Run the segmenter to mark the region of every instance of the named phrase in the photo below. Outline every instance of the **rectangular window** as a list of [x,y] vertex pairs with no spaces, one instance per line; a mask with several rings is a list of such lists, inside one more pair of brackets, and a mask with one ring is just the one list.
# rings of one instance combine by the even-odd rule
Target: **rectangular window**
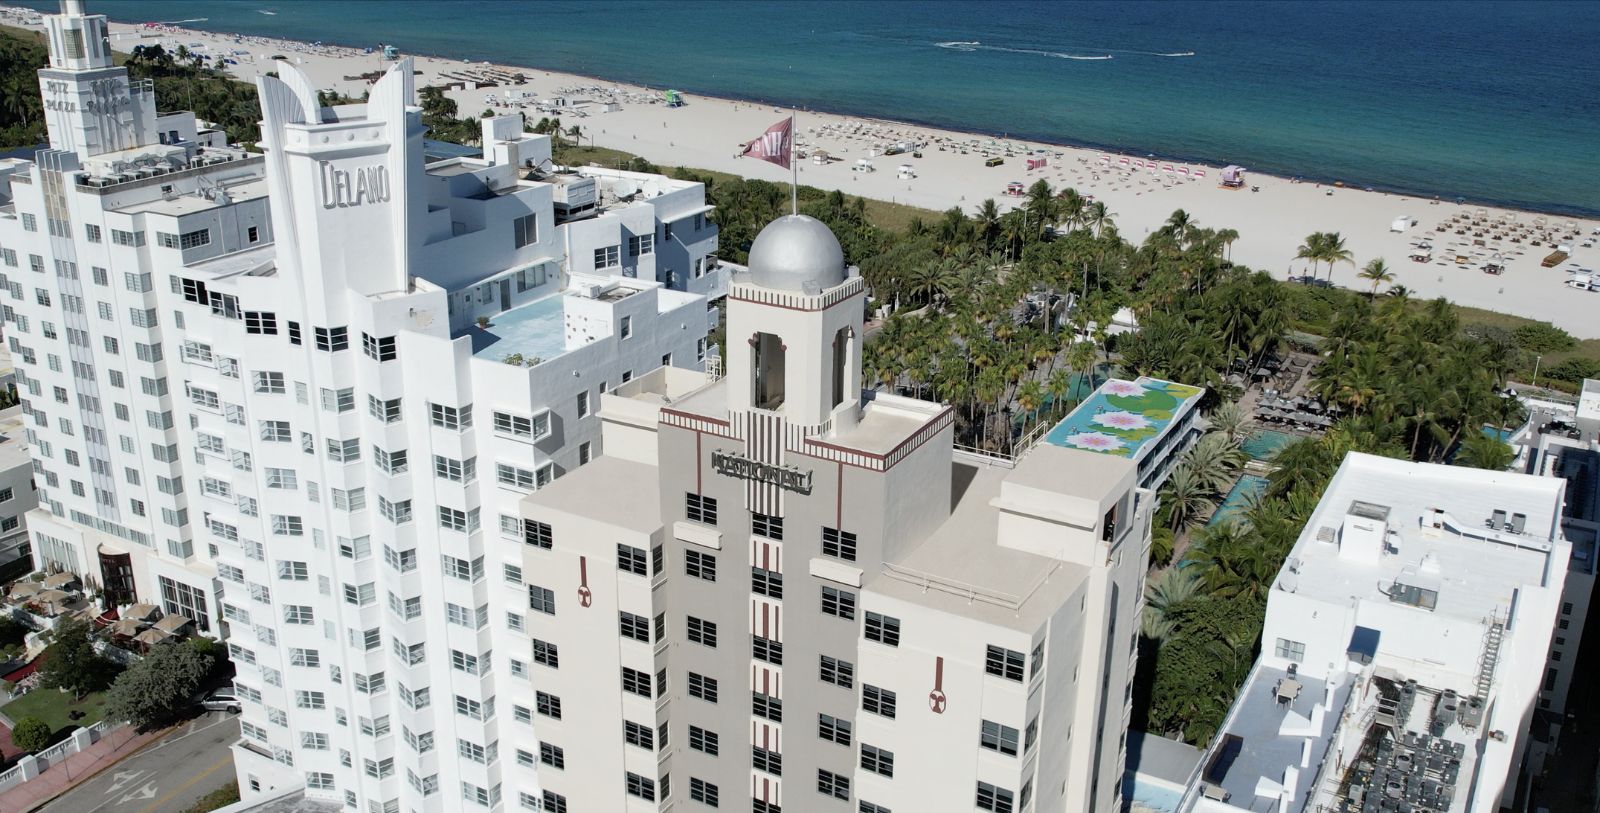
[[822,555],[849,561],[857,561],[857,546],[855,534],[825,527],[822,530]]
[[719,738],[717,733],[693,725],[689,725],[689,744],[691,749],[703,752],[711,756],[717,756],[719,752]]
[[866,615],[864,637],[869,640],[897,647],[900,639],[900,620],[896,618],[869,611]]
[[244,311],[244,321],[247,334],[268,335],[274,335],[278,334],[277,321],[275,313],[259,311]]
[[783,599],[783,575],[780,573],[752,566],[752,592],[761,595],[776,599]]
[[751,533],[777,541],[783,541],[783,517],[771,516],[751,511]]
[[852,688],[854,667],[851,662],[824,655],[820,657],[820,665],[819,678],[824,682],[844,688]]
[[783,643],[757,635],[752,637],[752,657],[758,660],[781,666],[783,662]]
[[856,615],[856,595],[848,591],[826,586],[822,586],[821,591],[821,610],[825,614],[852,621]]
[[818,769],[818,775],[817,788],[819,793],[841,800],[849,801],[850,796],[850,781],[848,777],[837,774],[824,769]]
[[649,673],[623,666],[621,670],[623,688],[626,692],[647,698],[652,697],[652,688]]
[[631,772],[626,772],[626,788],[628,794],[650,801],[655,801],[655,781]]
[[541,640],[536,639],[532,640],[533,658],[536,663],[555,669],[559,668],[559,647],[555,644]]
[[992,645],[987,645],[985,669],[988,674],[1019,682],[1023,681],[1025,664],[1025,656],[1019,652]]
[[706,497],[689,492],[686,496],[686,520],[697,522],[709,525],[717,525],[717,502],[716,498]]
[[975,804],[977,808],[994,813],[1014,813],[1014,799],[1011,791],[980,781],[977,785]]
[[627,744],[650,750],[654,750],[654,731],[648,726],[625,720],[624,725],[624,739]]
[[887,777],[893,778],[894,756],[891,751],[863,743],[861,747],[860,758],[860,768]]
[[652,254],[654,251],[654,243],[655,235],[653,234],[629,236],[629,254],[634,257]]
[[717,626],[715,622],[708,621],[692,616],[687,616],[687,637],[690,642],[700,644],[714,649],[717,644]]
[[719,806],[719,790],[717,786],[695,777],[690,777],[690,796],[692,800],[704,804],[709,807],[715,808]]
[[980,744],[983,748],[990,749],[1009,756],[1014,756],[1018,755],[1019,733],[1017,729],[984,719],[981,723]]
[[397,357],[396,336],[375,337],[363,332],[362,334],[364,355],[380,362],[392,361]]
[[711,703],[716,703],[718,696],[718,683],[716,679],[691,672],[688,675],[688,692],[691,697],[704,700]]
[[470,405],[455,407],[438,404],[430,403],[430,416],[432,425],[450,430],[457,431],[472,425]]
[[594,266],[597,270],[614,267],[620,265],[620,245],[612,245],[594,249]]
[[619,614],[619,633],[622,637],[645,643],[650,643],[650,618],[634,614],[622,610]]
[[314,336],[316,349],[327,352],[336,352],[348,349],[349,344],[348,335],[348,327],[334,327],[330,328],[314,327]]
[[559,720],[562,716],[561,699],[558,697],[539,690],[536,694],[536,710],[540,715]]
[[621,543],[617,543],[617,561],[619,570],[637,575],[647,575],[646,552],[642,549]]
[[1277,657],[1296,662],[1303,662],[1305,655],[1305,643],[1277,637],[1274,651]]
[[775,722],[782,723],[782,700],[758,691],[752,691],[752,714]]
[[716,582],[716,559],[713,555],[690,549],[685,552],[685,569],[686,575],[712,582]]
[[556,610],[554,593],[551,589],[529,584],[528,589],[530,609],[548,614],[554,615]]
[[889,690],[863,683],[862,710],[893,719],[896,715],[896,693]]
[[537,215],[530,214],[513,219],[514,243],[514,248],[519,249],[538,242]]

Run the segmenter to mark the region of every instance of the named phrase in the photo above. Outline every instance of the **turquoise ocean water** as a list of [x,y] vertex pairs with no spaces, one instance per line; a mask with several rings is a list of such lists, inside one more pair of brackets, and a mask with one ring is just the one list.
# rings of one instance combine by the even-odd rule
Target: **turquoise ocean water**
[[[531,2],[524,0],[350,0],[346,2],[231,0],[89,0],[91,9],[122,21],[173,21],[206,18],[197,28],[364,46],[387,41],[410,53],[447,55],[589,74],[695,93],[745,98],[1029,139],[1114,148],[1187,160],[1240,163],[1257,171],[1582,215],[1600,212],[1600,2],[1255,3],[1251,2],[1067,3],[779,2],[775,3]],[[53,1],[25,0],[29,6],[51,10]]]

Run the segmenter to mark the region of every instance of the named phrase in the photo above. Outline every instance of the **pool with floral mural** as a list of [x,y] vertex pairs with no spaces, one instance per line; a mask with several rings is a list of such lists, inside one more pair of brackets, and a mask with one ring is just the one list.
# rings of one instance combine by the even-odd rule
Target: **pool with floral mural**
[[1188,412],[1190,407],[1205,392],[1202,388],[1142,377],[1132,381],[1113,379],[1107,381],[1047,434],[1045,442],[1059,446],[1136,459],[1147,444],[1163,435],[1174,420]]

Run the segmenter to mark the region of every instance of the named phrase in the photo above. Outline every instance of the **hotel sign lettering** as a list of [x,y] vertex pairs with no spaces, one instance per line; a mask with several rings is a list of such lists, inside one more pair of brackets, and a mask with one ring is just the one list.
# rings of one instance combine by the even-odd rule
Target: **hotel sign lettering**
[[801,470],[795,467],[766,464],[738,454],[717,450],[712,453],[712,467],[719,473],[728,476],[776,485],[783,489],[806,495],[811,494],[813,482],[813,472]]
[[382,164],[346,170],[335,168],[329,161],[320,161],[322,206],[326,209],[355,207],[367,203],[383,203],[389,201],[391,192],[388,168]]

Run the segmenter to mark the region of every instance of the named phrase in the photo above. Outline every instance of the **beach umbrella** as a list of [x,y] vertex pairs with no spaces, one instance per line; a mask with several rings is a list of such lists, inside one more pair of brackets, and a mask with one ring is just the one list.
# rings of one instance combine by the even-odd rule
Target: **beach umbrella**
[[1206,177],[1206,172],[1203,170],[1195,170],[1193,174],[1196,177]]
[[1187,175],[1191,172],[1188,167],[1179,167],[1177,170],[1178,174]]

